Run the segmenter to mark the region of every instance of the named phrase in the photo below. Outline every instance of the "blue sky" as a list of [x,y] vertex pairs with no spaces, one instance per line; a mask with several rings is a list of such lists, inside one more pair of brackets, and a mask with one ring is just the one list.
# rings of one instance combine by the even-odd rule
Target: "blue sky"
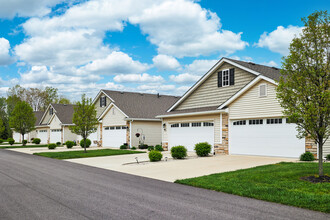
[[288,55],[288,46],[293,37],[301,32],[302,26],[301,17],[305,17],[317,10],[330,10],[330,1],[225,1],[207,0],[201,1],[179,0],[100,0],[86,1],[46,0],[14,1],[0,0],[0,95],[5,95],[8,89],[16,84],[26,87],[41,87],[50,86],[58,88],[61,94],[76,101],[83,92],[92,97],[101,89],[108,89],[179,95],[183,93],[218,60],[224,56],[271,66],[281,67],[281,57]]

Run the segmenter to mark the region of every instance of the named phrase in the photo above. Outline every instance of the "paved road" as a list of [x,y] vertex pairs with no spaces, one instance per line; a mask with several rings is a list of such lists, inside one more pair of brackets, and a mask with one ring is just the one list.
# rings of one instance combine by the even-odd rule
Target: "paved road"
[[135,176],[67,162],[34,156],[6,150],[0,150],[0,219],[48,219],[77,219],[81,220],[86,219],[219,219],[309,219],[329,219],[330,215],[282,205],[270,203],[212,191]]

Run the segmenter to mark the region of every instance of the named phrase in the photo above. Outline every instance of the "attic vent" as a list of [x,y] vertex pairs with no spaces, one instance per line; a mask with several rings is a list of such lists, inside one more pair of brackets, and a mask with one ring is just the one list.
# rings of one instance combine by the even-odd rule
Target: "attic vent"
[[158,92],[157,95],[158,99],[160,96],[160,94]]
[[261,84],[259,87],[259,97],[266,97],[267,95],[267,88],[266,84]]
[[125,92],[123,91],[119,92],[122,94]]
[[256,64],[252,62],[248,62],[249,64],[254,65]]
[[142,96],[145,94],[141,93],[139,94]]
[[272,66],[273,69],[278,70],[279,70],[279,68],[273,67]]

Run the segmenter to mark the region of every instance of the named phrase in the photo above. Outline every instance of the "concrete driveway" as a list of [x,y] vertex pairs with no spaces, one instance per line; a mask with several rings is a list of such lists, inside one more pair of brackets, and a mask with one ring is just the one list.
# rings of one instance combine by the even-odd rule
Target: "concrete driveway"
[[67,161],[105,169],[117,171],[140,176],[171,182],[174,182],[175,180],[200,176],[223,172],[249,168],[262,165],[273,164],[284,161],[287,162],[294,162],[298,159],[288,158],[252,156],[230,155],[223,155],[209,157],[199,158],[192,152],[188,153],[189,158],[182,160],[172,160],[169,152],[163,152],[163,160],[166,156],[168,161],[154,162],[136,163],[136,156],[139,161],[148,161],[148,154],[125,155],[105,157],[100,157],[76,159],[71,159]]

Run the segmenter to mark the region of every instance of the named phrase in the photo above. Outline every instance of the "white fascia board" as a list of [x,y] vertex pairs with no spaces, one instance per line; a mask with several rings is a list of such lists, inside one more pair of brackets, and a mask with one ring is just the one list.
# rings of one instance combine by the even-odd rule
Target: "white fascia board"
[[243,94],[252,87],[256,84],[261,80],[264,80],[269,82],[277,86],[278,84],[278,83],[271,79],[262,75],[260,75],[257,77],[249,83],[238,92],[221,105],[217,108],[220,109],[221,109],[230,104]]
[[112,102],[103,112],[99,117],[98,119],[99,121],[103,118],[106,113],[107,115],[107,113],[112,106],[116,107],[124,116],[128,118],[128,116],[117,106]]
[[39,123],[41,123],[45,117],[48,112],[49,108],[50,108],[51,104],[49,104],[42,117]]
[[126,118],[123,120],[130,121],[161,121],[161,119],[156,119],[158,118],[153,119],[141,118]]
[[181,103],[188,96],[198,87],[212,74],[213,74],[215,70],[219,67],[225,62],[237,67],[253,74],[258,76],[262,74],[240,65],[225,58],[223,58],[220,60],[196,83],[177,101],[167,112],[169,112],[171,111]]
[[186,113],[182,113],[166,115],[161,115],[155,117],[157,118],[163,118],[176,117],[187,116],[202,115],[209,114],[222,113],[226,113],[229,111],[226,109],[222,109],[220,110],[207,111],[201,112],[196,112]]

